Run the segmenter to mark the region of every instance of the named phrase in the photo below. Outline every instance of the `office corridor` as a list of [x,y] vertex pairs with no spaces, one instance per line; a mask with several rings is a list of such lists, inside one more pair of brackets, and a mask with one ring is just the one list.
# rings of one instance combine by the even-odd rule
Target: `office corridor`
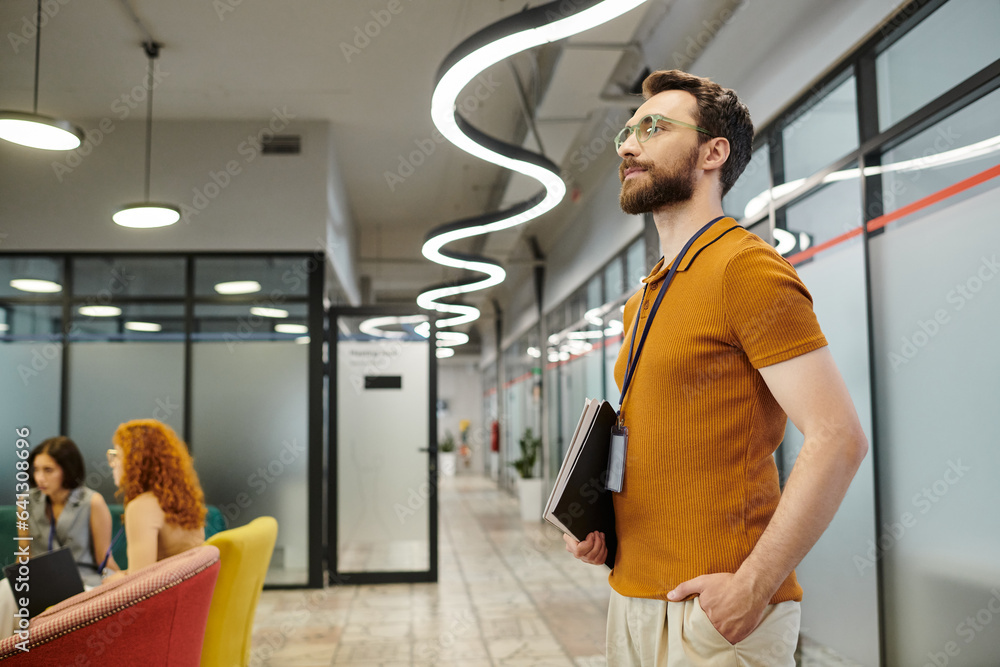
[[438,584],[348,586],[306,591],[264,591],[257,611],[251,665],[255,667],[318,667],[322,665],[510,667],[597,667],[604,664],[605,618],[608,598],[607,569],[578,563],[565,552],[559,532],[547,525],[521,522],[516,499],[497,489],[495,483],[482,477],[445,478],[440,489],[440,575]]

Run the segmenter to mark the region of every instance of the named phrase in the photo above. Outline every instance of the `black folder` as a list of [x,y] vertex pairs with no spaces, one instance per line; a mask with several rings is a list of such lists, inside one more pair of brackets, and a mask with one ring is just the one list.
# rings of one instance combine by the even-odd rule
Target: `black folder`
[[605,563],[610,569],[614,566],[617,544],[612,493],[606,489],[611,429],[616,421],[616,412],[608,402],[588,399],[545,508],[543,519],[581,542],[592,531],[604,532],[608,554]]

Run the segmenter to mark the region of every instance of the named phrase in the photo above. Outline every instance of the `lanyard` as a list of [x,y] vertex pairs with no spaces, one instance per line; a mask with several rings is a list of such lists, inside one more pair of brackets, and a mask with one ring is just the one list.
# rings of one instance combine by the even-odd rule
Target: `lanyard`
[[124,525],[120,526],[120,527],[108,548],[104,558],[97,570],[99,573],[103,573],[112,553],[113,548],[123,533],[124,529]]
[[48,550],[50,553],[53,549],[54,539],[56,523],[56,519],[48,498],[45,498],[45,508],[47,517],[50,522],[50,527],[48,543]]
[[[696,240],[714,224],[726,216],[720,216],[706,224],[689,239],[678,255],[666,277],[664,283],[651,308],[637,348],[635,346],[635,340],[638,329],[639,315],[637,311],[630,344],[629,355],[619,403],[618,418],[619,427],[622,422],[622,407],[639,359],[656,313],[662,300],[687,252]],[[641,303],[645,303],[645,298],[648,287],[648,282],[644,287]],[[633,348],[636,350],[633,358]]]
[[[99,572],[103,572],[107,563],[109,560],[114,546],[120,538],[124,530],[124,525],[122,525],[117,532],[107,550],[103,560],[97,570]],[[54,514],[47,505],[46,510],[50,520],[50,527],[48,543],[48,550],[50,553],[53,549],[55,530],[55,522]]]

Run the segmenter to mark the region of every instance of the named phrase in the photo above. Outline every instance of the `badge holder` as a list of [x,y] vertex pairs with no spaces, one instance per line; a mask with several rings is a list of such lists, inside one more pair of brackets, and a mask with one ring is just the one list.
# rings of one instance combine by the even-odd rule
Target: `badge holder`
[[605,486],[607,490],[621,493],[623,485],[628,436],[628,429],[623,424],[621,414],[611,430],[607,480]]

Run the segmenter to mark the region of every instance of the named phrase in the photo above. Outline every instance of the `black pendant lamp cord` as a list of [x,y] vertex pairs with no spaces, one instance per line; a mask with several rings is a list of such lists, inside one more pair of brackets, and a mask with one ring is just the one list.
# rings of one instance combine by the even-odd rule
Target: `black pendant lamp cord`
[[33,112],[37,116],[38,102],[39,78],[40,44],[41,34],[41,0],[38,0],[37,6],[36,23],[36,45],[35,62],[34,85]]
[[155,42],[145,42],[143,45],[148,58],[147,89],[146,150],[145,181],[145,201],[149,202],[151,160],[152,105],[153,107],[153,62],[159,53],[159,45]]

